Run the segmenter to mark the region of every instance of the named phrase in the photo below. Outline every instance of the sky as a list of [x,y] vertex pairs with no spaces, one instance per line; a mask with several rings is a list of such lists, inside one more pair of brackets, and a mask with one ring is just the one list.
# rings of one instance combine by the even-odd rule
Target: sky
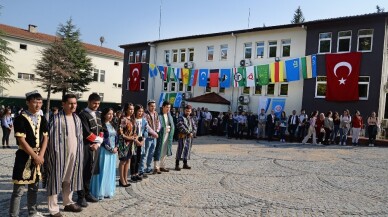
[[323,1],[311,0],[186,0],[114,0],[110,1],[104,0],[66,0],[62,1],[56,0],[1,0],[0,4],[2,8],[0,12],[0,23],[24,29],[30,24],[38,26],[38,32],[55,35],[59,25],[64,23],[71,18],[81,33],[81,40],[86,43],[100,45],[99,39],[102,35],[105,39],[103,46],[123,52],[119,45],[157,40],[159,39],[159,24],[161,11],[160,39],[245,29],[257,27],[289,24],[296,9],[300,6],[306,21],[328,18],[375,13],[377,4],[388,12],[388,0],[327,0]]

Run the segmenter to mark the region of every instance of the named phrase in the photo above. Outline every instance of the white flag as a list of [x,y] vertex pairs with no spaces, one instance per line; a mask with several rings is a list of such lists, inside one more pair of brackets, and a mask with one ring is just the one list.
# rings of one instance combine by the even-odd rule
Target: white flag
[[246,79],[247,81],[246,86],[249,87],[254,87],[255,85],[255,79],[254,66],[248,66],[250,67],[246,67]]

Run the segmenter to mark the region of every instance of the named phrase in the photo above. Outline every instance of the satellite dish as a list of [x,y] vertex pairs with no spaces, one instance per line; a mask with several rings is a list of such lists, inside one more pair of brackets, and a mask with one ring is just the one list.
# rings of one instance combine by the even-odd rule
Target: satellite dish
[[102,47],[102,45],[105,41],[105,39],[102,35],[99,40],[100,40],[101,45]]

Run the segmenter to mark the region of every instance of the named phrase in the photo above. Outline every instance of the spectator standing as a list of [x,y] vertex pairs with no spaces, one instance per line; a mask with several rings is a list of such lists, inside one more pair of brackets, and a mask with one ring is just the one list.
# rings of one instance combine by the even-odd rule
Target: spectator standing
[[280,129],[279,129],[280,131],[280,142],[285,142],[285,135],[287,127],[288,121],[286,114],[286,112],[284,111],[281,112],[280,121],[279,119],[280,123],[279,125]]
[[341,123],[339,114],[336,110],[336,112],[334,112],[333,119],[333,131],[331,136],[332,140],[332,143],[339,144],[340,141],[337,138],[339,131],[340,127],[340,123]]
[[355,113],[354,117],[352,119],[352,145],[354,146],[358,146],[358,142],[361,130],[363,127],[363,119],[358,110],[356,110]]
[[348,135],[350,129],[351,117],[349,113],[349,110],[345,109],[342,116],[340,118],[340,144],[346,146],[347,139],[347,135]]
[[13,127],[13,123],[11,115],[11,111],[9,108],[5,108],[5,109],[1,118],[1,125],[3,133],[2,142],[3,149],[7,147],[8,148],[10,148],[9,142],[9,138],[11,131]]
[[332,116],[332,112],[330,111],[326,113],[326,116],[324,122],[325,138],[324,144],[329,146],[334,126],[334,124]]
[[296,110],[293,110],[292,113],[293,114],[289,116],[288,121],[288,130],[291,144],[293,141],[294,143],[294,139],[299,123],[299,119],[296,113]]
[[265,110],[263,109],[261,109],[260,114],[258,116],[258,125],[257,138],[258,140],[266,138],[265,137],[266,121],[266,117]]
[[378,125],[379,125],[378,120],[378,119],[375,112],[372,112],[370,116],[367,121],[368,123],[368,130],[369,142],[369,146],[372,147],[375,145],[376,138]]
[[309,126],[309,122],[307,114],[305,113],[305,109],[301,109],[301,114],[297,117],[299,117],[299,123],[297,131],[298,131],[298,137],[299,141],[302,141],[306,134],[306,129],[308,132]]
[[303,138],[302,144],[306,144],[306,143],[311,136],[312,136],[312,144],[315,145],[317,144],[316,139],[316,132],[315,128],[316,122],[318,111],[314,111],[311,115],[309,122],[309,127],[308,132],[304,139]]

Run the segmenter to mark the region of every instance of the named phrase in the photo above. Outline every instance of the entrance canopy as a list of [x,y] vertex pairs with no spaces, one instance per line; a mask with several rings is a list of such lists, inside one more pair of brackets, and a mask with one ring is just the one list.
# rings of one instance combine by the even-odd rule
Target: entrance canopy
[[210,111],[221,112],[228,112],[230,109],[230,101],[229,101],[217,94],[213,92],[211,93],[210,93],[199,96],[186,100],[190,106],[191,105],[194,108],[202,107],[206,108]]

